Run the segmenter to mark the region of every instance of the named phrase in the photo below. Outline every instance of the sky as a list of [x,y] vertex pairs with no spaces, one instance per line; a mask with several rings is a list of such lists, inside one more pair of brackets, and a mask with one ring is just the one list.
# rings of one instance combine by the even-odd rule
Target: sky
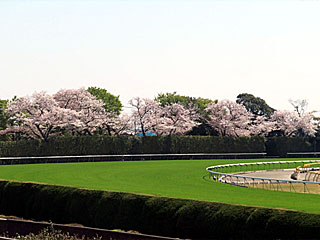
[[71,89],[94,86],[107,89],[110,93],[117,95],[125,106],[132,97],[155,98],[159,93],[176,92],[181,95],[221,100],[228,99],[235,101],[238,94],[249,93],[264,99],[272,107],[279,110],[294,110],[288,100],[306,99],[309,103],[307,111],[320,110],[320,1],[316,0],[277,0],[227,0],[221,1],[205,0],[42,0],[0,0],[0,99],[10,99],[15,96],[21,97],[40,91],[45,91],[51,94],[63,89]]

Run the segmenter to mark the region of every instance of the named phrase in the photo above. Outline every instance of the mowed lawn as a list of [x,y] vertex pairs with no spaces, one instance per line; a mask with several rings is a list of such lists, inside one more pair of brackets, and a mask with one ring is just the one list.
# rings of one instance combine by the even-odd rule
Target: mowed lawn
[[310,212],[320,213],[320,195],[271,191],[260,189],[245,188],[233,186],[209,180],[206,168],[213,165],[243,162],[256,162],[261,160],[171,160],[166,161],[163,160],[159,161],[111,162],[83,163],[38,164],[18,165],[6,165],[0,166],[0,178],[8,180],[29,181],[33,182],[63,185],[92,189],[96,189],[112,191],[118,191],[181,198],[221,202],[244,205],[259,206],[291,209]]

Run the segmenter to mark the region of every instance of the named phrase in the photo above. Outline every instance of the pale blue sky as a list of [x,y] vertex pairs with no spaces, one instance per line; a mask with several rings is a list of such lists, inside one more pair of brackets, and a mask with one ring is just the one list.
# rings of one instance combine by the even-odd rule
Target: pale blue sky
[[180,94],[221,100],[226,98],[234,101],[239,93],[248,92],[265,99],[270,106],[279,109],[292,109],[288,99],[307,99],[309,103],[309,110],[320,110],[320,99],[319,95],[320,83],[320,1],[313,0],[295,1],[241,1],[159,0],[102,1],[52,0],[48,1],[40,0],[0,0],[0,59],[1,99],[27,95],[44,90],[52,94],[62,88],[76,88],[94,86],[105,88],[112,93],[119,96],[125,106],[132,97],[138,96],[153,98],[157,93],[176,91]]

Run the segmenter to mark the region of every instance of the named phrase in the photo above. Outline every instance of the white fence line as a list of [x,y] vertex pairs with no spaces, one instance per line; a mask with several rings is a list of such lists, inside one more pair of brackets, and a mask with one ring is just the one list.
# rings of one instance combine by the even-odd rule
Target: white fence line
[[314,155],[315,156],[320,155],[320,152],[288,152],[287,154],[288,156],[301,155],[299,156],[306,155]]
[[78,158],[99,157],[135,157],[139,156],[144,157],[151,157],[155,156],[159,157],[164,156],[244,156],[259,155],[264,156],[267,154],[265,153],[190,153],[186,154],[126,154],[118,155],[120,154],[110,155],[88,155],[68,156],[46,156],[26,157],[0,157],[0,160],[7,159],[30,159],[49,158],[53,159],[60,158],[58,159],[65,158]]
[[126,154],[118,155],[120,154],[112,155],[90,155],[68,156],[47,156],[25,157],[0,157],[0,165],[7,164],[16,164],[39,163],[46,163],[69,162],[90,162],[113,161],[123,161],[146,160],[167,160],[171,159],[175,160],[202,159],[207,159],[221,157],[228,157],[239,158],[250,157],[261,158],[265,157],[266,153],[192,153],[188,154]]
[[[226,173],[219,171],[213,171],[213,169],[217,169],[223,168],[223,169],[231,167],[242,166],[256,165],[279,164],[301,163],[313,163],[320,162],[320,160],[303,160],[299,161],[286,161],[266,162],[247,163],[231,164],[220,165],[212,166],[205,169],[213,176],[215,175],[225,177],[223,178],[230,177],[236,178],[238,179],[240,178],[244,180],[248,179],[257,180],[268,181],[272,182],[272,181],[276,182],[289,183],[300,183],[307,184],[305,183],[316,184],[320,184],[320,182],[307,181],[295,180],[286,180],[273,178],[253,177],[243,175]],[[215,179],[223,182],[221,178],[219,177]]]

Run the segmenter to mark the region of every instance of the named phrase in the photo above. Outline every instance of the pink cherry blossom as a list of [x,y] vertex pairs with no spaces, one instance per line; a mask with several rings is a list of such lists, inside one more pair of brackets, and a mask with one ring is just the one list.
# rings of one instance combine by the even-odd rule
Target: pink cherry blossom
[[159,103],[153,100],[145,98],[135,97],[129,101],[129,103],[133,108],[132,115],[131,113],[132,123],[135,134],[141,131],[141,132],[145,137],[147,131],[154,131],[161,122],[160,115],[161,117],[162,112]]
[[297,112],[287,111],[286,110],[282,111],[278,110],[271,117],[271,121],[274,125],[273,129],[276,130],[281,130],[284,134],[286,136],[294,136],[298,134],[300,129],[304,134],[314,136],[317,126],[313,119],[312,115],[309,113],[305,113],[300,116]]
[[133,99],[128,103],[135,108],[132,112],[132,119],[135,132],[141,131],[144,137],[147,131],[151,131],[159,135],[184,134],[189,131],[198,124],[196,120],[200,118],[195,109],[191,108],[186,108],[182,105],[177,103],[165,106],[161,106],[157,101],[149,99],[142,99],[138,97]]
[[186,133],[189,131],[195,126],[199,124],[197,121],[200,117],[199,115],[194,108],[186,108],[182,105],[177,103],[173,103],[175,104],[168,105],[161,108],[162,111],[160,124],[157,127],[157,132],[168,135],[177,134],[181,135]]
[[63,89],[56,93],[53,97],[57,103],[60,108],[65,109],[74,110],[77,114],[77,118],[78,124],[74,126],[76,128],[72,129],[80,133],[84,134],[86,133],[91,134],[98,129],[103,127],[103,125],[107,122],[108,116],[104,108],[104,103],[100,100],[97,99],[87,91],[83,88],[79,89]]
[[223,100],[217,103],[210,103],[206,109],[209,118],[207,121],[210,126],[214,129],[222,136],[249,136],[250,132],[251,114],[246,110],[244,106],[235,102],[228,100]]
[[48,137],[56,131],[61,128],[68,126],[73,123],[76,115],[75,111],[60,108],[52,97],[44,92],[34,93],[30,98],[29,96],[25,97],[19,98],[9,103],[8,107],[6,111],[11,117],[10,118],[11,125],[6,129],[1,134],[14,133],[20,133],[20,134],[45,141],[47,141]]

